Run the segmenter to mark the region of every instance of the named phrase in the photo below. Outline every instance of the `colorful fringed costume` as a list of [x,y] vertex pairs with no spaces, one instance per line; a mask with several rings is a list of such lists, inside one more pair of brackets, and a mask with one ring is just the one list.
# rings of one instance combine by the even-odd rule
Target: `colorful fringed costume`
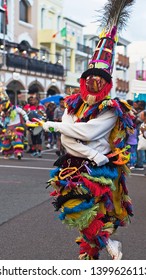
[[11,105],[9,109],[9,111],[5,112],[2,111],[1,116],[1,122],[3,125],[3,130],[2,128],[0,132],[1,142],[1,146],[3,154],[5,158],[9,157],[13,155],[19,158],[20,160],[23,155],[24,145],[24,143],[23,145],[24,137],[24,133],[25,129],[22,120],[23,117],[26,122],[28,119],[28,117],[25,111],[21,108],[16,106],[16,107]]
[[125,226],[133,215],[132,210],[131,199],[129,198],[125,180],[125,176],[129,171],[126,165],[130,158],[129,149],[130,147],[126,145],[127,136],[133,131],[133,126],[131,108],[126,101],[115,99],[113,100],[108,96],[112,87],[112,73],[114,66],[115,47],[117,40],[117,30],[122,27],[125,20],[128,16],[127,9],[133,4],[134,0],[109,0],[104,8],[105,12],[103,18],[104,30],[101,35],[92,58],[90,60],[88,69],[82,73],[80,80],[80,88],[78,93],[66,98],[66,109],[61,123],[49,121],[43,124],[44,131],[60,131],[62,144],[65,147],[67,154],[55,162],[56,169],[52,171],[51,178],[48,182],[48,186],[52,186],[55,190],[51,195],[55,198],[53,204],[56,211],[60,210],[61,212],[59,216],[63,223],[68,224],[69,227],[75,227],[80,231],[80,236],[76,241],[80,246],[80,259],[98,259],[100,250],[105,247],[113,259],[121,259],[122,255],[121,248],[121,243],[110,239],[110,237],[119,226]]
[[[108,239],[118,226],[125,226],[129,221],[129,216],[132,216],[132,212],[131,201],[129,197],[125,182],[125,175],[128,171],[126,164],[129,158],[128,147],[126,147],[126,139],[128,131],[132,129],[132,123],[130,111],[128,105],[123,101],[107,99],[93,106],[87,106],[82,100],[79,93],[66,99],[68,116],[67,114],[58,128],[63,134],[64,126],[66,127],[67,117],[72,118],[75,114],[76,118],[76,124],[87,122],[100,116],[104,116],[108,111],[112,112],[115,124],[109,134],[109,138],[110,148],[106,155],[109,155],[114,151],[118,152],[113,159],[103,166],[98,166],[92,161],[80,154],[75,156],[68,153],[54,164],[58,166],[51,174],[51,178],[48,182],[55,190],[51,195],[55,197],[53,204],[56,210],[61,210],[60,219],[71,227],[76,227],[82,236],[76,240],[80,245],[80,255],[85,254],[85,258],[94,259],[98,258],[99,252],[105,246]],[[105,136],[98,138],[98,127],[94,127],[94,132],[97,131],[97,139],[89,143],[84,142],[90,133],[89,126],[86,135],[79,136],[78,145],[93,146],[95,141],[97,146],[101,138],[103,142]],[[62,143],[67,149],[77,150],[73,143],[66,143],[66,139],[62,139]],[[67,124],[74,130],[72,122]],[[103,128],[102,133],[105,133]],[[86,108],[84,112],[84,105]]]

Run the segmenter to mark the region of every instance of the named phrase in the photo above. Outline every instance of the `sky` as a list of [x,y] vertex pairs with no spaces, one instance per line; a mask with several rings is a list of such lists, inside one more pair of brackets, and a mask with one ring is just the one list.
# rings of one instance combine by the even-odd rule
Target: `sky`
[[[82,24],[87,26],[85,30],[86,30],[90,33],[94,33],[98,35],[97,32],[97,28],[95,23],[97,16],[97,10],[98,10],[102,9],[104,5],[108,0],[75,0],[64,0],[64,15]],[[120,36],[125,38],[126,39],[131,42],[136,41],[141,41],[146,40],[146,0],[135,0],[135,2],[131,10],[131,14],[129,19],[127,22],[126,29],[121,32]]]
[[[146,0],[136,0],[131,9],[131,14],[127,22],[125,29],[120,32],[120,36],[124,38],[130,42],[128,46],[128,56],[130,57],[130,61],[134,63],[140,63],[144,57],[144,68],[146,71]],[[82,24],[86,26],[84,29],[84,33],[88,34],[99,35],[98,26],[96,22],[96,19],[98,15],[97,11],[101,10],[107,2],[108,0],[70,0],[64,0],[64,8],[63,12],[65,16]]]

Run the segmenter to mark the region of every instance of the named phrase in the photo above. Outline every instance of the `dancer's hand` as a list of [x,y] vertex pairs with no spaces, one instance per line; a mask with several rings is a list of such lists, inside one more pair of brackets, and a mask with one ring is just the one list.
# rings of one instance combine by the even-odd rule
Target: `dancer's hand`
[[109,159],[104,155],[100,153],[96,153],[98,154],[94,157],[94,162],[98,165],[96,166],[101,166],[109,162]]
[[52,131],[50,132],[56,131],[56,123],[51,121],[48,121],[44,123],[43,126],[42,126],[45,131]]

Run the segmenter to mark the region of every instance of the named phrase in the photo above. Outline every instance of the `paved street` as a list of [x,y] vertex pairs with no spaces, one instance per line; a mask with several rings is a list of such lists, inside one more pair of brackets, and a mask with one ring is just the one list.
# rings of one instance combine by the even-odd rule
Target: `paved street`
[[[0,156],[0,191],[1,189],[0,203],[0,258],[5,260],[9,259],[32,260],[46,259],[51,260],[75,260],[78,256],[78,246],[73,242],[79,233],[75,230],[68,230],[66,226],[62,225],[58,218],[58,213],[54,212],[54,209],[51,203],[51,198],[49,198],[49,190],[45,188],[45,183],[49,178],[49,170],[53,168],[53,163],[56,158],[55,152],[47,150],[43,155],[43,159],[38,159],[32,158],[29,154],[25,154],[24,158],[20,161],[16,160],[5,160]],[[133,201],[134,209],[134,216],[130,225],[126,228],[120,228],[114,238],[123,242],[123,259],[132,260],[139,260],[146,259],[146,225],[145,221],[146,205],[146,176],[144,176],[144,171],[138,172],[132,170],[132,174],[127,178],[129,191],[131,197]],[[101,259],[109,259],[105,251],[101,253]]]

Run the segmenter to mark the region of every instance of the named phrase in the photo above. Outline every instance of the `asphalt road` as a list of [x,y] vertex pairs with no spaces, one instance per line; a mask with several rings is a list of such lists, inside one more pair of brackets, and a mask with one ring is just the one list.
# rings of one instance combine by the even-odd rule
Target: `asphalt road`
[[[66,226],[62,224],[58,218],[58,213],[54,211],[48,189],[46,191],[46,182],[49,178],[49,172],[53,167],[56,156],[54,152],[47,150],[41,159],[32,158],[29,154],[25,154],[23,159],[19,162],[17,159],[9,160],[4,160],[0,155],[0,189],[1,193],[0,200],[0,260],[76,260],[78,257],[78,247],[74,242],[79,233],[75,230],[69,230]],[[113,238],[122,241],[123,245],[123,259],[128,260],[146,260],[146,225],[145,221],[146,205],[146,176],[143,175],[144,171],[140,172],[132,171],[132,173],[127,179],[128,187],[130,195],[133,201],[134,211],[134,216],[131,220],[131,223],[126,227],[119,229]],[[110,259],[105,250],[101,254],[100,259]]]

